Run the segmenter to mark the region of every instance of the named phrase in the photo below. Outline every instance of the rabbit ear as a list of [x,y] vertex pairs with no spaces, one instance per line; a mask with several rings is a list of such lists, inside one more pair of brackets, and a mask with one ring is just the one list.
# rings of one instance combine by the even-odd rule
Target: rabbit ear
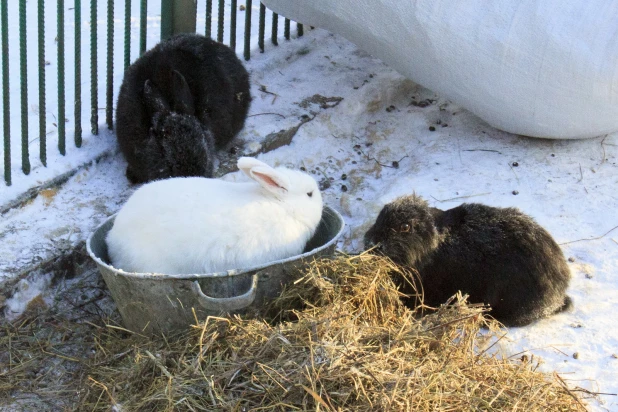
[[195,109],[194,100],[187,82],[184,76],[176,70],[172,70],[172,93],[173,109],[174,111],[182,114],[193,115],[195,114]]
[[285,195],[288,191],[290,184],[289,178],[269,166],[257,166],[250,169],[250,177],[259,183],[263,188],[279,197]]
[[156,86],[153,82],[148,79],[144,84],[144,90],[143,94],[146,107],[147,107],[151,114],[157,113],[161,112],[166,113],[170,111],[169,105],[164,98],[160,90]]
[[290,186],[290,182],[287,176],[283,175],[275,169],[257,159],[249,157],[240,157],[237,162],[238,168],[249,177],[259,183],[263,188],[276,195],[280,196],[286,193]]
[[255,158],[249,157],[240,157],[237,161],[237,167],[246,175],[251,178],[253,178],[251,174],[251,169],[258,166],[269,167],[267,164]]

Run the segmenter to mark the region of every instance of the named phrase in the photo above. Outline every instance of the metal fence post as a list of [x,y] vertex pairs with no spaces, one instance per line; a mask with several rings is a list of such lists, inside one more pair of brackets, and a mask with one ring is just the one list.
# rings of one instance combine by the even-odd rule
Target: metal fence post
[[140,0],[140,56],[146,51],[147,17],[147,0]]
[[90,76],[91,80],[91,126],[91,133],[98,136],[98,73],[97,52],[98,54],[97,41],[98,37],[97,32],[97,17],[98,13],[96,0],[91,0],[90,7],[90,66],[91,72]]
[[272,44],[276,46],[278,45],[278,14],[273,12],[272,15],[272,23],[271,40]]
[[45,70],[46,66],[45,59],[45,46],[44,42],[45,22],[45,8],[43,0],[38,0],[37,6],[38,36],[38,54],[39,96],[39,141],[40,159],[43,165],[47,166],[46,122],[46,81]]
[[2,49],[2,82],[3,114],[4,158],[4,178],[7,186],[11,186],[11,167],[10,112],[9,79],[9,66],[8,62],[9,58],[8,33],[8,17],[7,6],[8,0],[0,0],[0,13],[1,27]]
[[175,34],[180,33],[196,33],[196,27],[197,0],[161,0],[161,40],[165,40]]
[[56,120],[57,124],[58,140],[58,149],[61,155],[66,155],[66,131],[65,100],[65,53],[64,30],[64,0],[58,0],[57,7],[57,52],[58,60],[57,64],[58,94],[58,116]]
[[218,9],[218,15],[217,40],[218,42],[223,43],[224,33],[224,11],[225,1],[223,0],[219,0]]
[[114,69],[113,54],[114,50],[113,46],[114,40],[114,0],[107,0],[107,54],[106,75],[107,79],[106,86],[106,123],[111,131],[113,128],[113,73]]
[[284,24],[284,37],[286,40],[290,40],[290,20],[286,18],[285,17]]
[[125,0],[125,5],[124,28],[124,67],[125,71],[130,64],[131,44],[131,0]]
[[81,89],[81,28],[81,0],[75,0],[74,6],[75,16],[75,25],[74,29],[75,41],[75,65],[74,69],[75,85],[75,98],[74,115],[75,119],[74,142],[76,147],[81,147],[82,143],[82,119],[81,115],[82,111],[82,102],[81,98],[82,94]]
[[265,15],[266,9],[264,4],[260,2],[259,12],[258,29],[258,46],[260,50],[261,53],[265,52],[264,51],[265,23]]
[[27,41],[26,18],[26,0],[19,0],[19,16],[20,72],[21,118],[22,170],[26,175],[30,173],[29,147],[28,134],[28,103],[27,72]]
[[245,22],[244,45],[244,58],[246,61],[250,60],[250,48],[251,26],[251,20],[252,0],[246,0]]
[[205,32],[205,36],[209,38],[212,38],[211,32],[212,20],[212,0],[206,0],[206,13]]
[[230,38],[229,45],[231,49],[235,51],[236,47],[236,36],[237,14],[237,0],[231,0],[230,23]]

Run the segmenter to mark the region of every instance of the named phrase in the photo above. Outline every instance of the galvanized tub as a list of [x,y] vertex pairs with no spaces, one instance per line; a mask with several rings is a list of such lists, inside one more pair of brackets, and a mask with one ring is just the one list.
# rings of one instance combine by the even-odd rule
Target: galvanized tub
[[105,240],[107,234],[113,225],[115,215],[111,216],[92,233],[87,241],[87,251],[98,266],[122,317],[125,327],[135,332],[151,335],[163,333],[167,334],[188,329],[188,325],[195,324],[195,319],[202,320],[211,315],[215,316],[224,313],[246,313],[259,308],[267,301],[279,295],[284,285],[297,279],[305,266],[315,258],[328,256],[334,253],[336,242],[343,232],[345,224],[340,214],[325,205],[321,221],[314,235],[307,244],[303,254],[285,259],[267,263],[256,267],[206,274],[174,275],[151,273],[134,273],[126,272],[111,266]]

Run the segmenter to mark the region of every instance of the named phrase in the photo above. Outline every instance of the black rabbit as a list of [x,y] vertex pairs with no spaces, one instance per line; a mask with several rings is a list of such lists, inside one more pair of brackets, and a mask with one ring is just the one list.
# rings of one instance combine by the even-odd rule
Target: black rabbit
[[139,58],[127,68],[119,94],[116,115],[116,133],[120,147],[128,163],[127,176],[134,184],[166,177],[181,176],[212,176],[213,170],[212,166],[213,154],[207,151],[213,140],[217,147],[225,146],[243,128],[251,100],[249,89],[249,75],[240,61],[230,48],[198,34],[179,34],[159,44]]
[[560,248],[549,233],[528,216],[514,208],[499,208],[478,204],[466,204],[444,211],[428,206],[427,202],[415,195],[401,197],[383,207],[374,224],[365,235],[366,247],[377,245],[377,250],[389,257],[398,264],[414,268],[419,272],[424,293],[424,303],[430,306],[439,306],[458,291],[469,294],[469,301],[473,303],[484,303],[490,305],[492,316],[507,326],[524,326],[535,320],[569,309],[572,305],[571,299],[565,294],[570,278],[570,270]]

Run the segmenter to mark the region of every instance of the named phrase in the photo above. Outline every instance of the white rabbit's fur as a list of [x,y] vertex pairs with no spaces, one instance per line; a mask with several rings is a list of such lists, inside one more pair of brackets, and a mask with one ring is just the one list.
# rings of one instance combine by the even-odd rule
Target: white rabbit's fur
[[255,181],[239,183],[199,177],[175,178],[157,181],[144,185],[131,196],[118,214],[106,239],[111,262],[114,267],[130,272],[152,272],[170,274],[210,273],[224,270],[250,267],[300,254],[316,229],[322,215],[322,198],[316,181],[308,174],[283,168],[272,168],[259,160],[251,158],[239,158],[238,168]]

